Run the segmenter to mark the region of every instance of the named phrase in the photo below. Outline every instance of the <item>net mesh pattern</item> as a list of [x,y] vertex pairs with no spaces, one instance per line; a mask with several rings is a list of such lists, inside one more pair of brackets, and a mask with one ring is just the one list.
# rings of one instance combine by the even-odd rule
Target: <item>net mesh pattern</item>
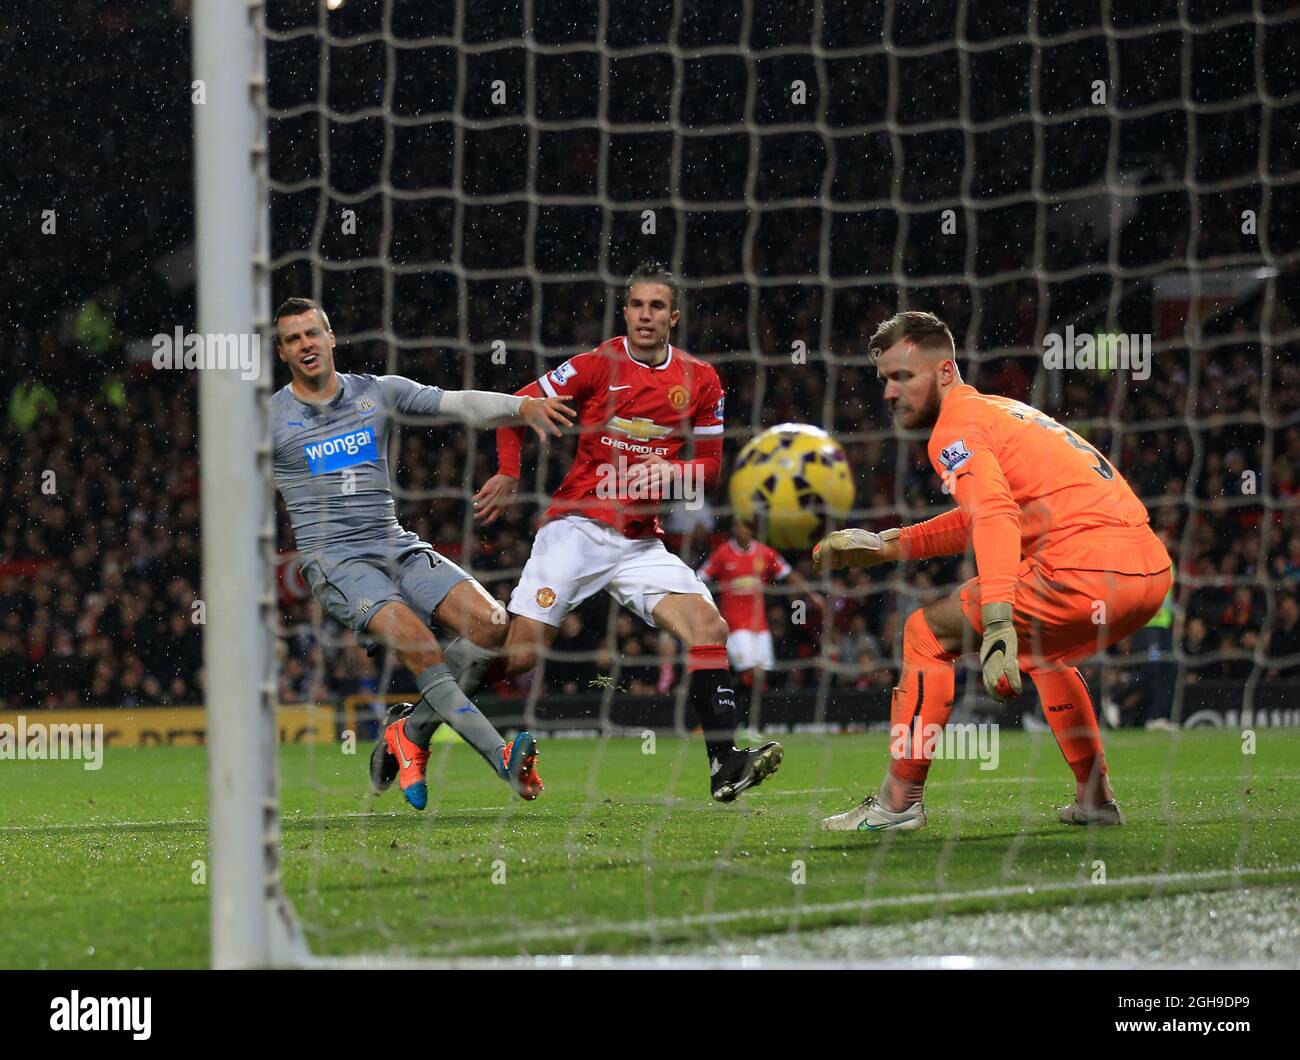
[[[327,307],[337,334],[339,370],[401,375],[446,387],[511,392],[622,329],[622,285],[640,261],[664,261],[680,280],[685,300],[673,340],[717,366],[727,394],[724,470],[759,429],[789,420],[825,426],[845,447],[858,489],[850,524],[884,529],[949,508],[920,436],[893,429],[865,349],[873,328],[897,309],[933,310],[951,326],[966,382],[1025,401],[1070,425],[1131,481],[1177,564],[1169,641],[1103,652],[1083,667],[1096,703],[1124,720],[1159,703],[1177,725],[1217,702],[1223,725],[1285,720],[1285,698],[1271,692],[1300,660],[1300,646],[1279,635],[1300,568],[1295,472],[1300,456],[1297,260],[1298,107],[1296,7],[1279,2],[1054,3],[878,5],[830,2],[420,4],[348,2],[339,12],[288,0],[265,5],[272,301],[306,293]],[[337,810],[331,786],[362,767],[312,758],[315,827],[297,905],[319,949],[434,954],[636,949],[670,952],[682,932],[719,944],[741,928],[865,922],[891,908],[942,906],[958,888],[944,869],[963,859],[960,799],[925,895],[899,892],[887,843],[855,855],[855,886],[818,901],[791,884],[792,865],[816,861],[817,818],[866,793],[833,788],[829,762],[858,737],[835,734],[887,721],[906,615],[975,574],[969,556],[827,579],[796,553],[786,557],[833,601],[824,614],[784,583],[768,591],[778,661],[764,688],[744,688],[741,720],[764,734],[818,732],[817,743],[792,745],[785,801],[779,775],[767,805],[802,822],[788,858],[747,863],[753,817],[719,818],[710,852],[674,861],[694,892],[677,913],[650,871],[620,904],[541,916],[513,883],[488,900],[431,902],[418,944],[390,908],[331,920],[330,864],[338,857],[383,874],[390,819]],[[634,850],[603,844],[624,746],[689,726],[680,650],[600,595],[578,609],[538,673],[495,688],[480,702],[505,729],[633,738],[592,742],[548,849],[576,878],[597,864],[655,866],[704,785],[702,753],[687,741],[636,766],[654,779],[627,811],[645,818]],[[506,600],[527,557],[539,512],[567,469],[575,440],[525,448],[519,507],[494,527],[477,527],[467,500],[495,470],[493,433],[412,417],[397,424],[390,450],[400,520]],[[381,702],[416,695],[391,657],[372,659],[298,589],[283,594],[280,698],[354,703],[349,722],[366,733]],[[435,744],[429,820],[483,819],[472,849],[431,824],[404,882],[430,894],[466,859],[518,869],[517,805],[467,805],[448,788],[461,749]],[[1023,885],[1043,807],[1032,774],[1061,767],[1049,739],[1029,742],[1022,765],[991,777],[1019,807],[988,894]],[[1043,353],[1051,336],[1145,337],[1151,372],[1049,368]],[[670,546],[697,567],[728,528],[725,489],[702,510],[667,515]],[[1238,842],[1215,869],[1238,884],[1266,866],[1246,802],[1253,758],[1241,757]],[[1033,726],[1033,697],[1009,714],[985,697],[977,669],[959,674],[957,719]],[[1183,871],[1172,828],[1132,887],[1154,891]],[[1178,739],[1162,762],[1159,814],[1177,817]],[[757,913],[727,893],[778,891]],[[1039,885],[1073,893],[1075,875],[1044,873]],[[871,785],[887,761],[873,749],[863,767]]]

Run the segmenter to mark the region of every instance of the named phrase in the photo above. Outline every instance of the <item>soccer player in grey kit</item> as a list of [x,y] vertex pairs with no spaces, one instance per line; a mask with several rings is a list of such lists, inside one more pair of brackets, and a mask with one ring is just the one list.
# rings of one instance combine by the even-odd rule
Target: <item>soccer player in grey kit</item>
[[[508,632],[497,603],[473,578],[397,522],[386,457],[392,414],[444,415],[484,428],[523,421],[541,436],[559,434],[575,417],[563,398],[536,399],[481,391],[447,391],[402,377],[336,373],[334,363],[335,339],[323,308],[310,299],[290,298],[276,311],[277,355],[289,368],[292,380],[270,399],[274,476],[294,529],[302,572],[316,599],[333,618],[390,649],[415,677],[421,696],[413,711],[389,720],[371,758],[371,777],[377,791],[385,790],[396,777],[407,801],[418,810],[427,806],[426,772],[430,737],[440,721],[452,726],[523,799],[535,799],[543,787],[536,771],[536,741],[524,731],[509,745],[462,692],[457,678],[483,674]],[[443,650],[429,627],[435,623],[456,635]]]

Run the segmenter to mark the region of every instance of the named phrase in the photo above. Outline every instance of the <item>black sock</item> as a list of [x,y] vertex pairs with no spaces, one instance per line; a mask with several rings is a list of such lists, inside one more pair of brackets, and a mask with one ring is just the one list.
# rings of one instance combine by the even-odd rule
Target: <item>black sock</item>
[[690,701],[704,730],[707,751],[710,761],[721,761],[734,751],[734,741],[737,684],[732,673],[725,669],[696,670],[691,674]]

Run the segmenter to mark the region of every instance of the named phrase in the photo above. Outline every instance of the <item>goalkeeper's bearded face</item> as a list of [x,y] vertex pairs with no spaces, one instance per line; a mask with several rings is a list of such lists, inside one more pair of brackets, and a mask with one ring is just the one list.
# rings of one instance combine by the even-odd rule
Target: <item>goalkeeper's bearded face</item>
[[954,361],[949,358],[935,358],[908,342],[900,342],[882,353],[878,365],[878,376],[885,385],[884,396],[898,427],[905,429],[929,429],[936,423],[944,391],[960,378],[956,376]]

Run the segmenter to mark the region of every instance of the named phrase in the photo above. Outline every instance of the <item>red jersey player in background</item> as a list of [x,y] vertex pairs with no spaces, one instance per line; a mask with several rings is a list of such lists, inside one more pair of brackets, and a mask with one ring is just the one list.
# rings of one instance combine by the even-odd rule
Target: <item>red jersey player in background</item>
[[765,606],[765,586],[788,580],[798,593],[809,598],[818,609],[824,611],[826,602],[798,572],[794,570],[777,550],[756,540],[752,528],[742,520],[733,521],[732,538],[715,549],[697,573],[703,580],[716,582],[721,598],[721,613],[730,630],[727,647],[732,669],[743,672],[757,689],[762,686],[762,673],[775,667],[774,648]]
[[[721,467],[724,396],[715,368],[668,343],[668,335],[679,319],[677,283],[671,273],[657,265],[641,265],[629,279],[624,292],[627,333],[568,360],[518,392],[520,396],[570,398],[577,406],[579,439],[573,464],[553,498],[508,608],[512,616],[506,640],[505,676],[530,671],[554,641],[567,612],[602,589],[650,625],[667,631],[686,644],[690,699],[704,730],[714,799],[729,802],[776,771],[784,751],[778,743],[745,750],[734,747],[736,681],[728,666],[726,646],[729,631],[708,590],[692,569],[665,548],[656,512],[663,499],[702,499],[703,489],[717,481]],[[521,471],[522,430],[504,429],[497,432],[498,471],[474,497],[475,516],[488,526],[514,501]],[[466,682],[489,680],[486,660],[480,674],[464,674]]]

